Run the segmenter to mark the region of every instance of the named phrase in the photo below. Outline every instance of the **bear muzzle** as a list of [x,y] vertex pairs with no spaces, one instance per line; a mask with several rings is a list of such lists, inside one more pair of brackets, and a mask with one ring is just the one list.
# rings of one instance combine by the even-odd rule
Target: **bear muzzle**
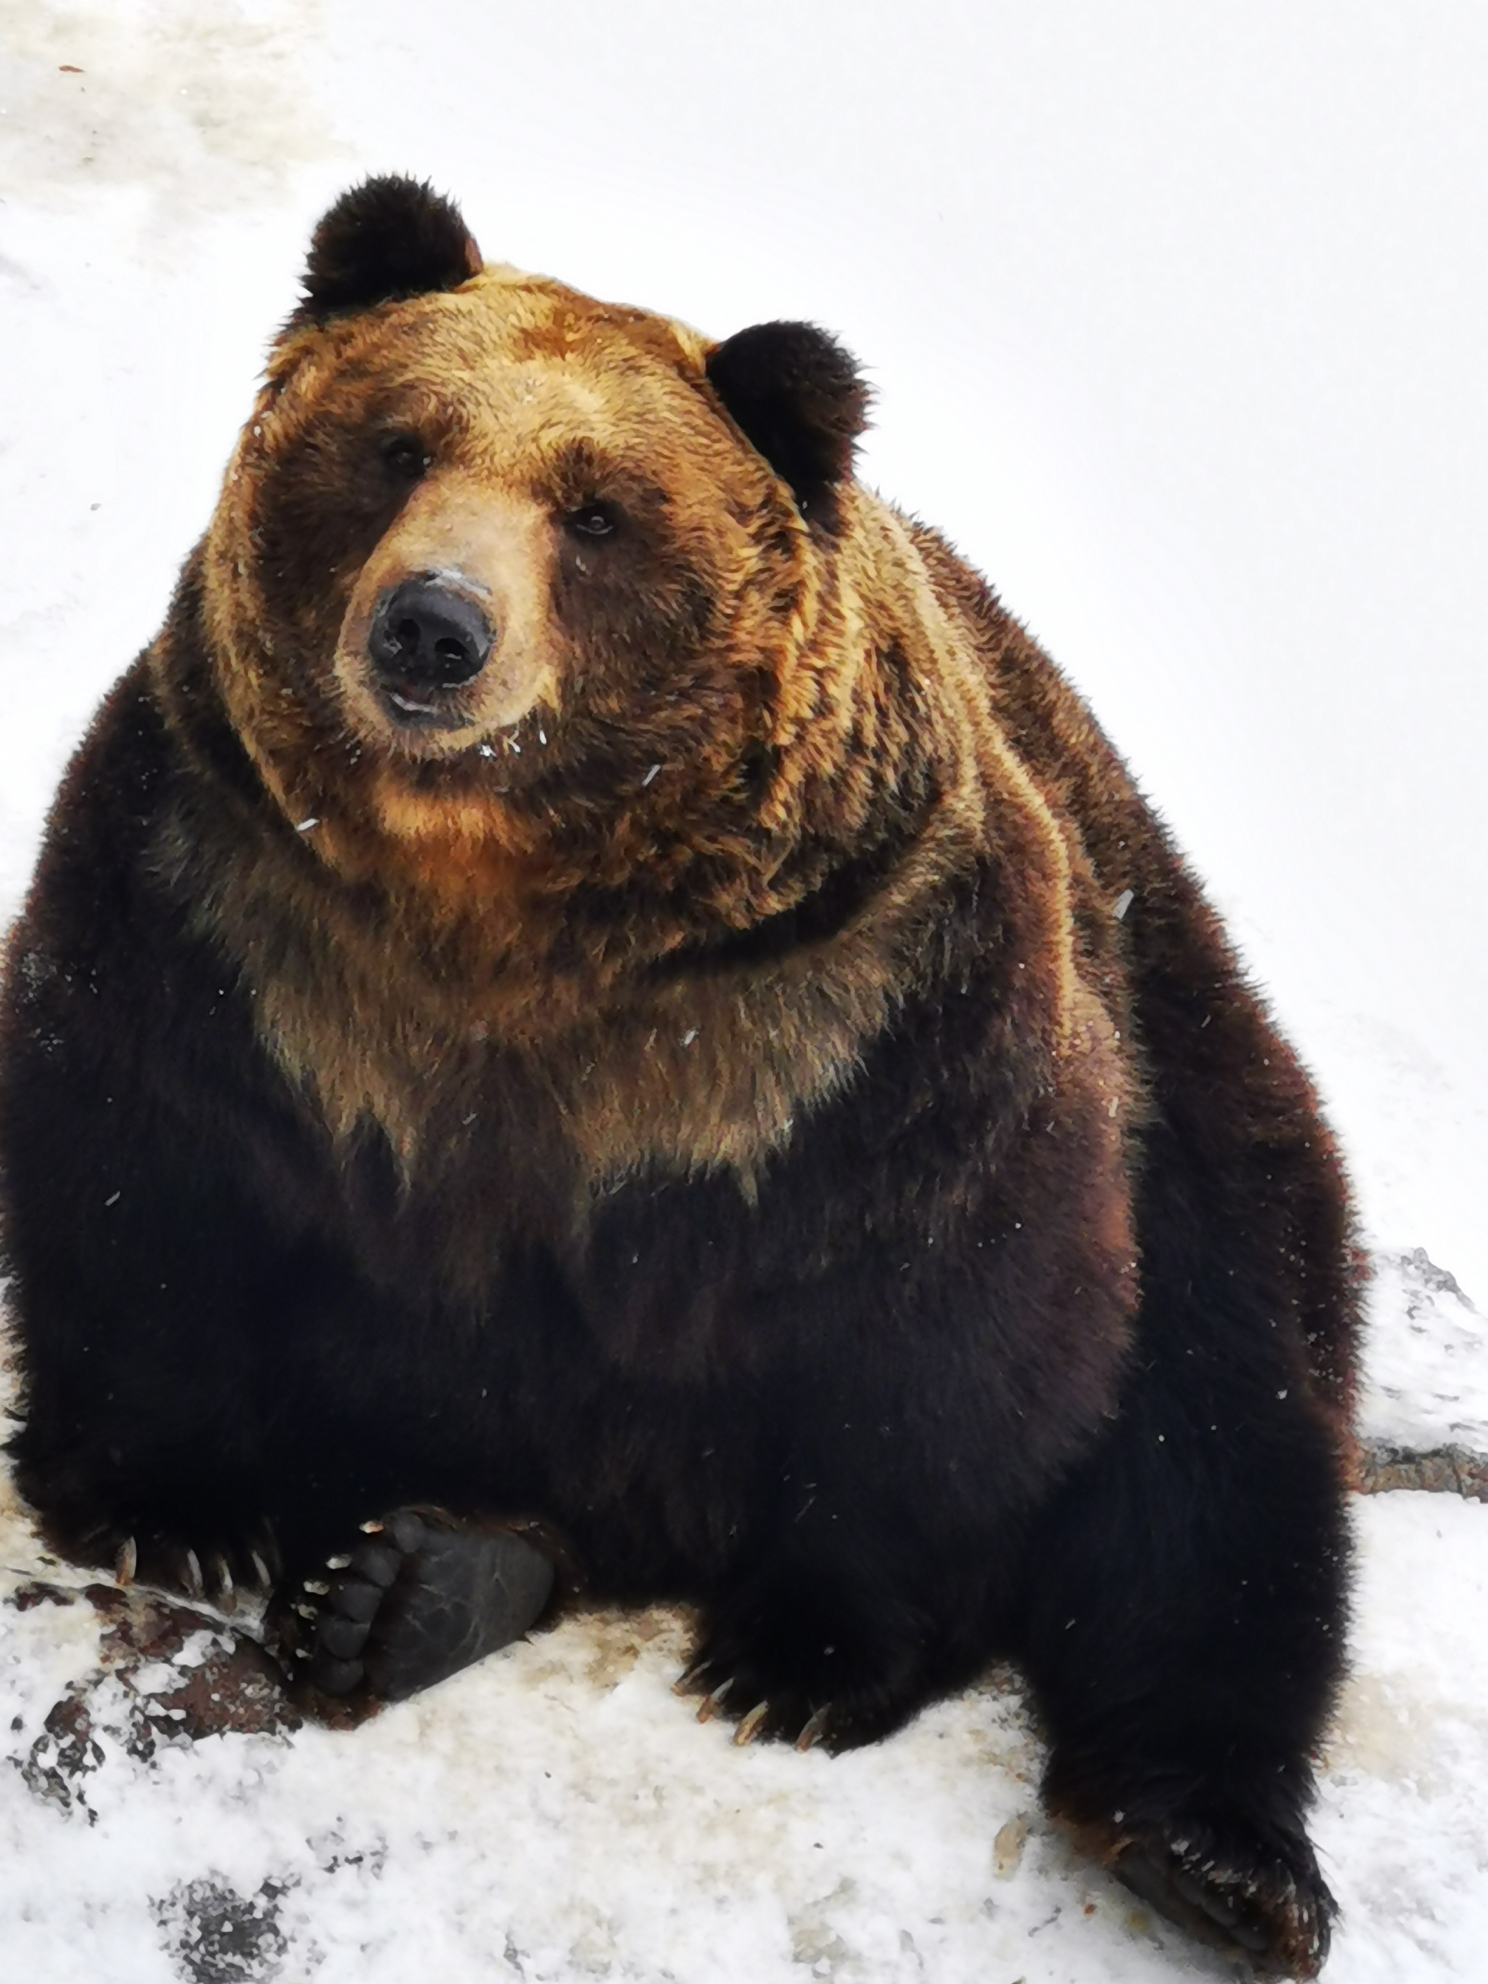
[[470,721],[466,700],[457,694],[480,675],[496,643],[496,630],[483,605],[469,592],[453,583],[448,575],[427,571],[387,588],[376,601],[367,637],[367,652],[377,689],[392,722],[420,728],[460,727]]
[[349,725],[365,742],[419,759],[456,757],[485,746],[529,717],[538,704],[554,705],[561,665],[552,630],[552,520],[535,501],[520,501],[469,476],[447,473],[422,483],[357,575],[348,598],[332,666]]

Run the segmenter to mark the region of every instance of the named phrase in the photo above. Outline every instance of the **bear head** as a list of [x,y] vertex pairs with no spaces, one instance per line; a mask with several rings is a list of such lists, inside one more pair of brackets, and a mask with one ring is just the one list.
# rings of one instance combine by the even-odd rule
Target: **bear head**
[[808,324],[764,323],[716,345],[676,323],[501,266],[486,267],[454,207],[412,181],[382,178],[350,192],[319,223],[300,303],[273,350],[266,386],[234,459],[206,551],[209,632],[234,726],[286,816],[321,822],[318,846],[343,867],[387,870],[368,838],[520,849],[553,865],[580,845],[587,873],[653,870],[664,842],[696,862],[709,845],[791,833],[801,761],[780,784],[787,730],[823,714],[822,666],[855,443],[868,394],[849,356]]

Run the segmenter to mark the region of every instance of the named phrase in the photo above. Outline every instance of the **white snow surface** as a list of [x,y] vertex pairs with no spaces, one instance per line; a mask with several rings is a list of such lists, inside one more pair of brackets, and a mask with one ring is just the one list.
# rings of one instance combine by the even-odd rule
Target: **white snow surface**
[[[33,0],[0,19],[0,543],[0,918],[20,900],[58,773],[103,689],[161,622],[176,567],[199,531],[318,211],[364,170],[415,170],[458,197],[488,252],[725,332],[770,316],[823,321],[868,362],[879,401],[863,469],[887,494],[946,528],[1078,680],[1211,885],[1341,1129],[1375,1261],[1363,1429],[1403,1445],[1488,1447],[1487,1030],[1482,1026],[1488,845],[1481,814],[1488,572],[1487,14],[1448,0],[1292,8],[1277,0],[883,4],[881,0],[639,0],[624,9],[534,8],[528,0]],[[1101,1984],[1229,1974],[1070,1853],[1038,1813],[1039,1742],[1011,1672],[935,1708],[890,1743],[840,1759],[731,1742],[671,1694],[686,1623],[667,1613],[576,1617],[350,1734],[219,1735],[136,1754],[137,1699],[214,1649],[202,1632],[170,1664],[100,1669],[98,1616],[81,1601],[0,1607],[0,1941],[4,1975],[50,1984],[222,1979],[903,1980]],[[1403,1492],[1360,1501],[1352,1676],[1323,1761],[1315,1833],[1343,1908],[1331,1984],[1482,1979],[1488,1927],[1488,1505]],[[12,1498],[0,1505],[0,1590],[83,1579],[46,1563]],[[92,1733],[64,1772],[68,1703],[87,1705]]]
[[1376,1256],[1368,1300],[1365,1378],[1359,1409],[1359,1428],[1366,1437],[1422,1452],[1452,1446],[1488,1457],[1488,1323],[1447,1272],[1436,1267],[1421,1248],[1406,1253]]

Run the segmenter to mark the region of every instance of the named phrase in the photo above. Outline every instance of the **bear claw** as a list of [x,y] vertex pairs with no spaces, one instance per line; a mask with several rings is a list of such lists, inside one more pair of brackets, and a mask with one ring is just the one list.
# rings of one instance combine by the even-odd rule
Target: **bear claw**
[[736,1728],[732,1739],[735,1746],[745,1746],[753,1741],[769,1713],[770,1703],[766,1700],[758,1703],[741,1719]]
[[272,1597],[279,1577],[277,1549],[265,1525],[247,1534],[199,1533],[192,1543],[160,1529],[143,1526],[104,1532],[85,1561],[107,1568],[120,1591],[138,1585],[163,1594],[175,1602],[231,1614],[254,1609]]
[[828,1703],[814,1712],[800,1730],[795,1742],[796,1749],[804,1754],[824,1739],[832,1712],[832,1705]]

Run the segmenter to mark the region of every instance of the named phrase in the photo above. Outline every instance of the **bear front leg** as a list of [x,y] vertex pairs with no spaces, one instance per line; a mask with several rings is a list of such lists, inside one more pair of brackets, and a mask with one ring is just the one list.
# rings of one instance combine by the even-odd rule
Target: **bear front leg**
[[1341,1674],[1348,1544],[1332,1437],[1296,1387],[1232,1383],[1206,1401],[1165,1389],[1153,1366],[1094,1455],[1062,1489],[1031,1541],[1024,1659],[1053,1743],[1044,1788],[1047,1805],[1127,1886],[1187,1931],[1246,1960],[1260,1977],[1313,1978],[1324,1961],[1336,1908],[1304,1829],[1313,1788],[1310,1757],[1330,1711]]
[[[32,1463],[18,1440],[16,1476],[21,1493],[36,1515],[43,1540],[58,1554],[79,1565],[107,1573],[121,1588],[141,1583],[195,1603],[206,1602],[227,1613],[270,1597],[282,1570],[278,1530],[261,1497],[245,1487],[240,1493],[212,1493],[222,1486],[217,1458],[204,1452],[176,1488],[161,1473],[147,1485],[138,1478],[119,1480],[107,1454],[100,1465],[86,1450],[55,1456],[39,1452],[40,1442],[29,1443],[38,1456]],[[191,1476],[208,1492],[191,1493]]]
[[267,1594],[290,1566],[315,1548],[325,1524],[339,1535],[380,1486],[321,1433],[329,1414],[309,1387],[286,1378],[290,1345],[315,1329],[291,1267],[275,1275],[273,1252],[245,1222],[234,1228],[220,1196],[198,1227],[226,1264],[196,1259],[143,1186],[105,1248],[78,1219],[79,1238],[64,1231],[60,1247],[31,1241],[16,1292],[22,1421],[9,1443],[17,1484],[50,1546],[73,1561],[230,1609],[241,1588]]
[[[282,1534],[269,1488],[275,1471],[265,1461],[242,1375],[229,1355],[221,1371],[192,1344],[156,1361],[153,1345],[111,1340],[107,1319],[94,1322],[80,1303],[68,1311],[69,1324],[83,1316],[85,1357],[36,1335],[24,1348],[21,1424],[9,1442],[16,1484],[49,1547],[73,1562],[110,1573],[121,1586],[138,1582],[231,1611],[243,1592],[266,1597],[283,1571]],[[35,1286],[25,1291],[33,1315],[41,1306]]]
[[738,1742],[764,1736],[841,1751],[873,1741],[902,1726],[932,1699],[973,1676],[989,1657],[980,1587],[990,1558],[976,1575],[901,1518],[863,1508],[861,1498],[854,1509],[822,1500],[725,1586],[704,1611],[702,1630],[677,1692],[702,1696],[700,1719],[718,1712],[736,1721]]

